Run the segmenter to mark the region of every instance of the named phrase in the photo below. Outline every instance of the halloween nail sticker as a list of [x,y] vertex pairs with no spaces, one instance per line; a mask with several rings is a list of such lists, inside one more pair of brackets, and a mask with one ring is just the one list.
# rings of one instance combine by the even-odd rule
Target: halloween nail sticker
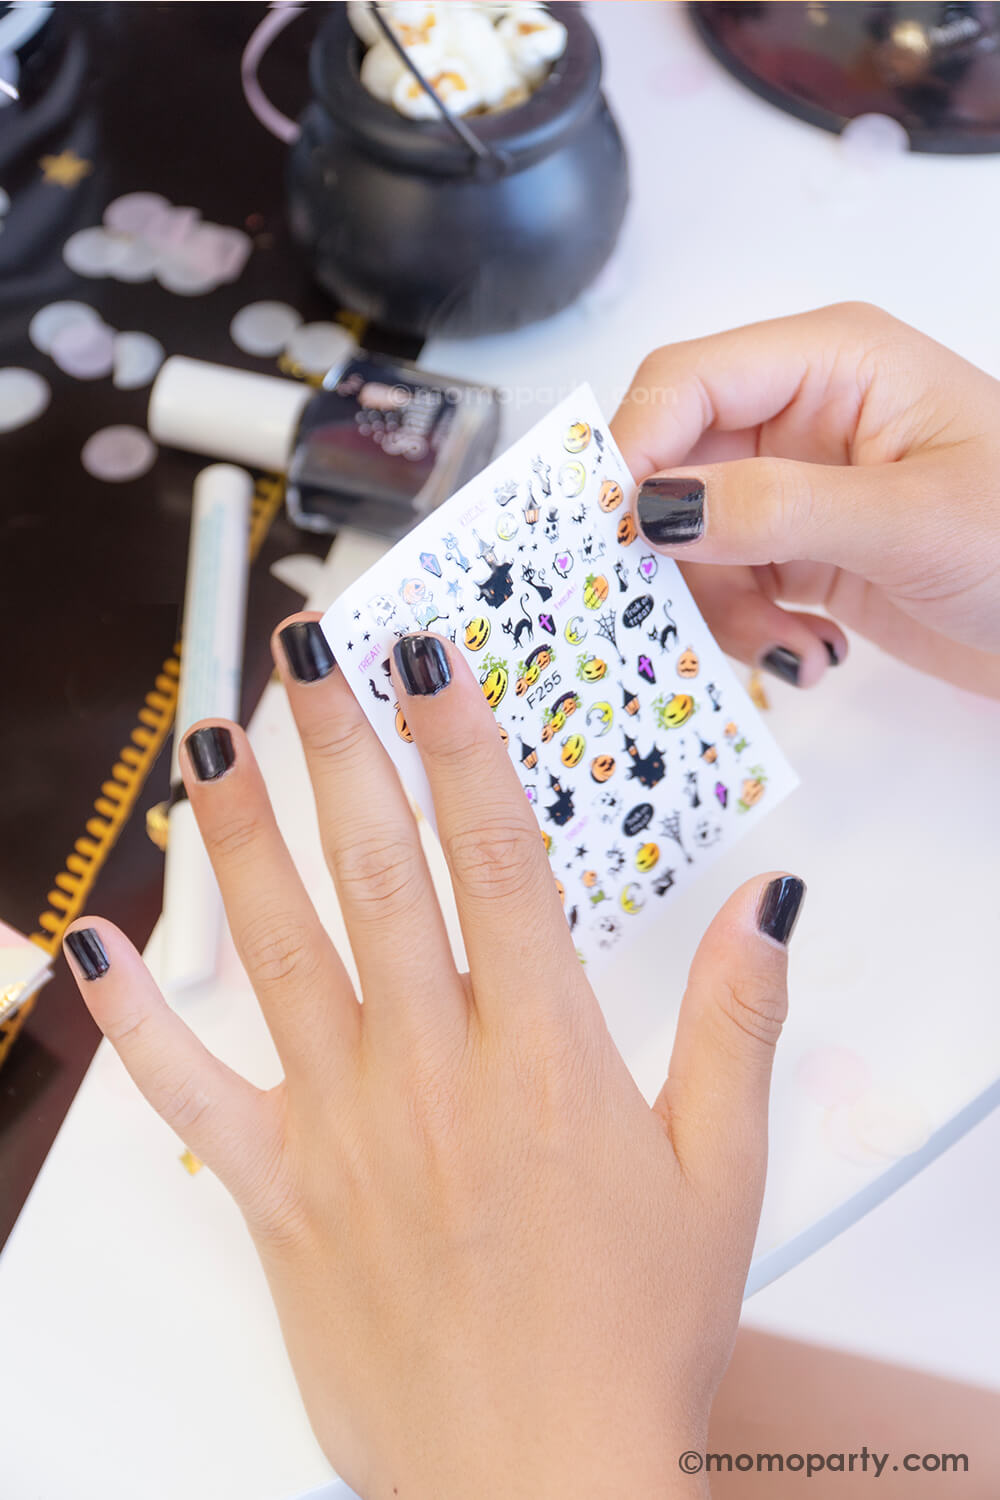
[[442,537],[446,559],[455,563],[464,572],[470,572],[471,564],[461,550],[456,536],[451,532]]
[[508,619],[504,620],[502,626],[504,633],[512,637],[515,648],[520,650],[522,646],[522,637],[526,637],[529,642],[533,635],[533,623],[528,610],[528,600],[529,596],[526,594],[521,596],[520,603],[521,614],[516,620]]
[[484,616],[478,616],[467,622],[464,633],[464,639],[467,649],[474,652],[478,652],[486,645],[491,633],[491,622]]
[[586,719],[588,727],[594,727],[598,737],[602,737],[609,732],[613,724],[614,712],[611,704],[606,701],[602,700],[592,704],[587,710]]
[[395,637],[425,627],[451,639],[469,663],[539,825],[574,944],[583,962],[611,954],[675,886],[681,886],[790,790],[795,780],[697,612],[675,564],[648,551],[627,560],[636,537],[632,483],[591,396],[584,390],[559,407],[451,500],[425,519],[332,607],[324,621],[335,651],[342,635],[346,674],[411,793],[434,821],[422,763],[383,667]]
[[658,628],[655,624],[648,634],[648,638],[659,644],[661,652],[668,650],[672,641],[676,641],[678,633],[676,624],[670,613],[671,600],[667,600],[662,605],[662,610],[666,620],[665,626]]

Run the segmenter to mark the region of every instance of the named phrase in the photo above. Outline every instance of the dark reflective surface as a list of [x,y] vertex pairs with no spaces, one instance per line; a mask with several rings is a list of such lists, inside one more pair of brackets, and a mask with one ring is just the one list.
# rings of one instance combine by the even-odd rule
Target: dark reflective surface
[[696,26],[712,51],[735,76],[771,102],[806,120],[836,132],[861,113],[886,114],[906,126],[914,150],[951,153],[1000,151],[1000,6],[994,3],[909,3],[905,0],[890,0],[886,3],[857,3],[853,0],[810,0],[806,3],[730,3],[720,0],[697,0],[690,7]]
[[[308,319],[329,318],[333,309],[293,252],[284,225],[284,149],[251,115],[241,95],[238,58],[265,5],[57,5],[55,24],[22,72],[24,107],[0,110],[0,178],[12,201],[0,232],[0,366],[25,366],[43,375],[52,388],[52,403],[39,419],[0,440],[0,917],[30,933],[87,817],[176,637],[184,586],[193,478],[206,461],[163,449],[149,475],[126,484],[101,484],[82,469],[79,450],[96,429],[121,422],[144,426],[148,390],[117,391],[110,378],[84,382],[65,377],[26,337],[31,314],[48,301],[67,298],[89,302],[115,329],[151,332],[172,352],[274,373],[274,362],[241,355],[228,334],[236,309],[260,297],[288,300]],[[99,223],[107,201],[136,189],[154,191],[253,235],[255,249],[239,280],[201,297],[177,297],[156,284],[75,277],[62,262],[61,247],[74,230]],[[96,1047],[98,1036],[62,960],[0,1070],[0,1243],[5,1239]],[[144,943],[160,910],[162,857],[144,834],[143,812],[167,794],[167,751],[163,752],[87,903]],[[280,516],[251,575],[242,714],[248,717],[273,669],[267,639],[276,621],[300,606],[300,597],[269,576],[268,563],[291,552],[325,553],[330,538],[310,538]],[[289,26],[263,61],[262,82],[276,104],[293,116],[305,102],[307,53],[317,24],[316,7]],[[39,161],[70,149],[92,166],[74,187],[46,182]]]

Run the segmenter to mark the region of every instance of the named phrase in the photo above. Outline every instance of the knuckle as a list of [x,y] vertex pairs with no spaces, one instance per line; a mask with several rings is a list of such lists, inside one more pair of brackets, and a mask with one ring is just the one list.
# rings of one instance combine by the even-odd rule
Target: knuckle
[[320,760],[351,763],[368,750],[371,732],[367,722],[359,719],[331,715],[316,718],[300,726],[300,734],[303,745],[308,754]]
[[814,507],[814,493],[808,467],[789,460],[764,460],[761,471],[762,479],[759,512],[777,561],[784,561],[786,553],[794,551],[794,538],[811,527]]
[[349,840],[328,849],[327,858],[342,896],[359,912],[375,917],[398,916],[412,904],[418,892],[419,857],[417,849],[409,839],[373,836],[357,840]]
[[269,913],[258,917],[244,927],[238,936],[241,956],[252,982],[276,985],[294,978],[300,982],[306,982],[316,975],[318,960],[311,936],[301,923],[283,913]]
[[245,811],[237,809],[217,823],[213,823],[211,829],[203,834],[207,846],[213,855],[227,861],[233,860],[253,845],[259,834],[259,822],[255,817]]
[[445,851],[455,884],[465,895],[486,900],[501,900],[522,892],[529,881],[540,852],[537,826],[530,830],[517,821],[493,819],[468,829],[453,832],[445,839]]
[[777,1046],[787,1014],[787,998],[782,988],[776,988],[774,984],[763,977],[742,976],[727,983],[722,994],[722,1009],[726,1019],[752,1040],[772,1050]]
[[208,1115],[212,1101],[204,1089],[191,1077],[178,1078],[167,1075],[161,1080],[157,1093],[159,1097],[158,1112],[183,1139],[186,1132],[196,1131]]

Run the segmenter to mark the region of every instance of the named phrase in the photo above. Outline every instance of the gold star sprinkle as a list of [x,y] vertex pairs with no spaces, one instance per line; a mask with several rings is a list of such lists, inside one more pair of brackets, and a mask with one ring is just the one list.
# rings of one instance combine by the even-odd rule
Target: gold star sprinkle
[[181,1163],[189,1174],[193,1176],[202,1169],[203,1163],[189,1150],[185,1150],[183,1154],[179,1157]]
[[76,186],[82,178],[93,171],[93,163],[78,157],[73,150],[65,150],[57,156],[49,155],[43,156],[39,162],[45,182],[69,188]]

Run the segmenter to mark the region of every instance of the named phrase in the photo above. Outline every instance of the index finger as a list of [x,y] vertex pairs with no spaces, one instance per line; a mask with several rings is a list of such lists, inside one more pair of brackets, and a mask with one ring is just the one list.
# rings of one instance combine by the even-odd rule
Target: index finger
[[485,695],[460,653],[438,636],[423,634],[404,637],[393,649],[393,674],[409,729],[420,752],[431,789],[442,848],[450,869],[478,1011],[483,1019],[501,1021],[512,1011],[568,1004],[566,975],[578,962],[541,833]]

